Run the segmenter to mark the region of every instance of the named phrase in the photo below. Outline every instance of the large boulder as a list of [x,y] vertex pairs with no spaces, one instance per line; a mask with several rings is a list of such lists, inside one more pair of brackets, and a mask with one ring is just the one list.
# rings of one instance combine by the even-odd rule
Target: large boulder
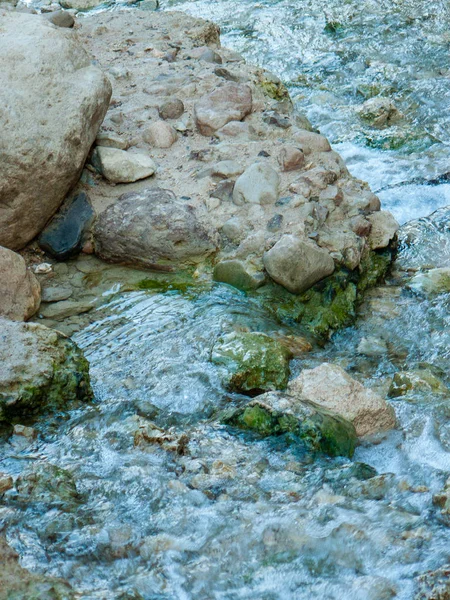
[[222,419],[223,423],[245,430],[249,430],[257,433],[264,437],[284,435],[289,443],[297,443],[309,451],[326,453],[331,456],[343,456],[352,457],[356,446],[357,438],[354,426],[341,416],[325,409],[312,402],[296,400],[287,394],[276,392],[269,392],[261,395],[256,399],[241,407],[228,411]]
[[217,247],[216,234],[211,231],[202,223],[197,209],[184,200],[178,200],[172,192],[155,187],[146,189],[140,192],[124,194],[113,204],[108,207],[98,218],[94,232],[96,251],[102,259],[125,264],[134,264],[157,270],[169,271],[188,264],[197,264],[216,251]]
[[87,155],[108,107],[111,94],[111,85],[102,72],[94,66],[72,31],[56,27],[38,15],[0,11],[0,120],[2,124],[2,133],[0,137],[0,244],[13,249],[21,248],[39,233],[78,179]]
[[89,366],[81,351],[74,343],[59,332],[34,323],[20,323],[4,319],[0,319],[0,392],[0,420],[9,422],[19,419],[28,418],[44,410],[65,408],[71,401],[87,401],[93,397],[89,378]]
[[347,374],[343,369],[336,365],[323,363],[318,368],[303,370],[300,375],[289,383],[288,392],[300,401],[309,400],[344,417],[354,425],[358,436],[362,436],[388,430],[394,427],[396,423],[395,413],[390,404],[374,391],[366,388]]
[[333,260],[328,252],[311,243],[300,239],[292,235],[284,235],[263,257],[264,265],[271,278],[292,293],[299,294],[307,290],[320,280],[334,272],[335,266]]
[[6,248],[0,247],[0,316],[6,317],[13,320],[20,321],[26,320],[36,313],[40,304],[40,284],[32,272],[28,270],[24,259],[18,254]]
[[211,136],[218,130],[231,121],[240,121],[252,111],[252,92],[250,86],[233,83],[228,83],[201,98],[194,106],[194,116],[197,127],[201,134],[207,136]]

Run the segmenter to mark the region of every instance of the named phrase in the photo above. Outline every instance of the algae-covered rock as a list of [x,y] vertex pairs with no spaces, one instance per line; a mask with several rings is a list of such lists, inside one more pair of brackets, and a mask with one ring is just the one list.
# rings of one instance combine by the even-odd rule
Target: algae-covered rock
[[411,289],[416,292],[429,296],[450,292],[450,268],[447,267],[441,268],[430,269],[429,271],[417,273],[412,279],[408,286]]
[[445,384],[435,375],[427,369],[418,369],[409,371],[400,371],[395,374],[389,390],[389,397],[400,397],[406,395],[411,392],[431,392],[435,394],[449,394],[449,390]]
[[89,376],[89,364],[78,347],[61,333],[38,324],[15,322],[0,318],[0,421],[12,421],[26,417],[30,417],[45,410],[65,408],[72,401],[86,401],[92,398],[92,393]]
[[228,369],[229,375],[226,385],[229,390],[250,394],[269,390],[284,389],[287,385],[289,374],[289,359],[291,355],[288,349],[279,342],[262,333],[255,332],[253,333],[232,333],[218,340],[213,349],[211,360],[216,364],[225,365]]
[[74,509],[80,502],[81,498],[77,490],[74,478],[70,472],[55,465],[46,463],[38,466],[29,472],[19,476],[16,482],[16,488],[19,500],[25,503],[41,503],[66,509]]
[[305,401],[299,401],[286,394],[278,392],[267,392],[244,406],[234,410],[224,416],[222,421],[226,424],[245,430],[253,431],[265,437],[285,435],[288,442],[301,445],[309,451],[326,453],[331,456],[345,456],[352,457],[355,449],[357,438],[354,426],[345,419],[311,402]]

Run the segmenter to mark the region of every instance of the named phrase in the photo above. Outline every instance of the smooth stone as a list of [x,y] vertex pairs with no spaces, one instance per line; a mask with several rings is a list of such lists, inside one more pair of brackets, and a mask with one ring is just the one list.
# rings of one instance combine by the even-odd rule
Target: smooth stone
[[113,183],[128,183],[147,178],[153,175],[156,170],[156,166],[154,162],[148,154],[126,151],[120,149],[97,146],[92,159],[94,165],[98,165],[101,173],[107,180]]
[[73,16],[68,12],[60,10],[58,10],[47,14],[43,17],[54,25],[58,27],[67,28],[71,28],[75,25],[75,20]]
[[320,280],[332,274],[335,268],[334,262],[329,253],[310,242],[303,241],[295,236],[286,234],[267,252],[263,256],[264,265],[271,278],[292,293],[299,294],[307,290]]
[[41,307],[40,314],[46,318],[58,320],[85,313],[93,309],[94,307],[92,303],[87,301],[76,301],[64,300],[49,304],[49,305]]
[[28,319],[36,313],[39,307],[41,299],[41,292],[40,285],[36,277],[28,268],[22,256],[6,248],[0,247],[0,315],[16,321],[23,321]]
[[39,237],[38,242],[40,247],[51,256],[56,259],[62,261],[66,260],[80,253],[88,238],[93,223],[95,218],[95,214],[89,199],[86,193],[82,192],[67,199],[66,199],[60,209],[43,231]]
[[247,168],[241,176],[237,180],[234,187],[233,196],[233,201],[236,205],[240,206],[247,203],[264,205],[275,204],[279,195],[280,178],[278,173],[269,164],[263,163],[255,163]]
[[159,105],[158,111],[160,118],[164,120],[171,119],[179,119],[183,114],[185,109],[182,101],[178,98],[170,98],[160,106]]
[[41,296],[42,302],[56,302],[68,299],[73,294],[73,290],[71,287],[59,286],[53,287],[43,287]]
[[103,3],[106,0],[60,0],[60,4],[63,8],[70,9],[75,9],[79,11],[85,11],[96,7]]
[[316,133],[310,131],[304,130],[299,130],[294,133],[293,137],[298,144],[305,155],[318,152],[327,152],[331,151],[331,147],[326,137]]
[[286,172],[301,169],[304,165],[305,161],[305,157],[303,152],[297,148],[293,146],[285,145],[281,150],[278,157],[278,161],[282,170]]
[[324,363],[316,368],[303,370],[300,375],[289,383],[288,393],[301,400],[305,399],[313,402],[342,416],[354,425],[358,436],[363,436],[388,430],[396,426],[395,413],[391,405],[378,394],[372,390],[366,388],[360,383],[352,378],[338,365]]
[[244,172],[244,167],[240,164],[235,161],[231,160],[225,160],[217,163],[212,166],[209,170],[210,175],[213,176],[221,177],[225,179],[232,178],[240,175]]
[[195,122],[200,133],[206,136],[211,136],[218,130],[231,121],[240,121],[252,111],[252,94],[250,86],[233,83],[228,83],[206,95],[196,102],[194,106],[194,114]]
[[264,273],[256,271],[252,272],[241,260],[226,260],[217,264],[214,269],[213,275],[214,281],[226,283],[234,287],[243,291],[247,291],[256,289],[262,286],[265,281]]
[[178,137],[176,130],[162,119],[151,124],[143,131],[143,136],[144,141],[157,148],[169,148],[177,141]]

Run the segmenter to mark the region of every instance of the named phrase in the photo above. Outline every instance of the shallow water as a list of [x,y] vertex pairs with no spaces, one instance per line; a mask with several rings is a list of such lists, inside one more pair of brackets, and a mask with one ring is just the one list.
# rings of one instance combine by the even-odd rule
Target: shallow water
[[[276,322],[257,302],[226,286],[217,284],[212,290],[193,293],[138,291],[115,294],[93,314],[92,323],[73,337],[90,359],[96,404],[38,422],[39,439],[26,446],[14,437],[0,447],[0,469],[16,475],[38,465],[54,464],[71,471],[83,500],[74,513],[55,504],[24,503],[12,493],[6,495],[0,514],[9,542],[19,552],[24,567],[69,579],[82,598],[274,600],[322,598],[332,600],[413,599],[418,574],[450,563],[447,522],[431,501],[450,472],[449,395],[423,389],[393,400],[400,428],[358,448],[353,461],[313,457],[275,441],[234,434],[217,423],[216,411],[239,399],[223,390],[221,369],[209,361],[212,345],[221,334],[237,330],[263,331],[270,334],[299,333]],[[338,363],[363,382],[386,395],[395,371],[429,368],[447,387],[450,361],[449,294],[427,298],[407,288],[416,268],[450,266],[449,209],[427,218],[437,207],[450,205],[450,184],[423,185],[449,170],[449,18],[447,2],[353,2],[248,2],[164,2],[164,8],[177,8],[221,23],[224,43],[270,69],[287,82],[297,104],[345,157],[353,174],[367,180],[402,223],[418,218],[401,229],[399,255],[390,281],[369,293],[355,325],[291,364],[292,374],[327,361]],[[404,144],[392,151],[382,148],[397,132],[370,132],[353,110],[376,86],[394,100],[405,116]],[[151,445],[146,451],[133,446],[133,434],[148,417],[177,439],[184,432],[189,438],[187,456]],[[357,350],[362,339],[373,337],[385,343],[387,352],[371,358]],[[379,473],[370,479],[358,461],[373,466]]]

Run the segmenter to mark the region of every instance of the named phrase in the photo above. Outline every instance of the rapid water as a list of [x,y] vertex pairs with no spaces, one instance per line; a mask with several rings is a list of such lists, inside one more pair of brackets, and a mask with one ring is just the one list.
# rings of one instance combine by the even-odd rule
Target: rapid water
[[[9,540],[28,569],[67,578],[83,599],[307,600],[314,598],[333,600],[412,600],[417,590],[416,576],[450,563],[448,523],[431,501],[450,473],[449,380],[450,352],[449,293],[426,297],[408,287],[417,269],[450,266],[450,209],[433,210],[450,205],[450,186],[441,176],[449,171],[449,17],[447,2],[310,0],[303,2],[197,1],[163,3],[221,24],[224,43],[278,74],[286,82],[297,105],[346,158],[351,172],[367,181],[402,223],[399,255],[388,283],[369,292],[354,326],[336,334],[324,348],[318,348],[291,363],[292,374],[325,361],[339,363],[356,378],[385,395],[395,371],[425,369],[441,381],[440,391],[425,387],[393,401],[399,423],[398,429],[358,448],[353,460],[316,458],[272,441],[234,434],[217,424],[216,411],[237,399],[223,390],[221,369],[208,361],[216,337],[235,330],[262,331],[276,335],[300,333],[281,325],[246,295],[221,284],[197,293],[144,291],[120,293],[111,285],[109,301],[89,316],[91,322],[73,336],[89,358],[96,404],[37,422],[39,438],[27,445],[13,438],[0,447],[0,469],[15,475],[53,463],[72,473],[82,499],[74,512],[52,501],[27,503],[8,493],[0,507],[0,518]],[[406,118],[394,131],[373,131],[361,121],[354,108],[375,92],[390,96]],[[149,418],[176,440],[184,433],[189,439],[187,455],[152,444],[143,449],[134,446],[133,435]],[[357,350],[364,339],[385,349],[374,357]],[[361,461],[375,468],[377,475],[360,466]]]

